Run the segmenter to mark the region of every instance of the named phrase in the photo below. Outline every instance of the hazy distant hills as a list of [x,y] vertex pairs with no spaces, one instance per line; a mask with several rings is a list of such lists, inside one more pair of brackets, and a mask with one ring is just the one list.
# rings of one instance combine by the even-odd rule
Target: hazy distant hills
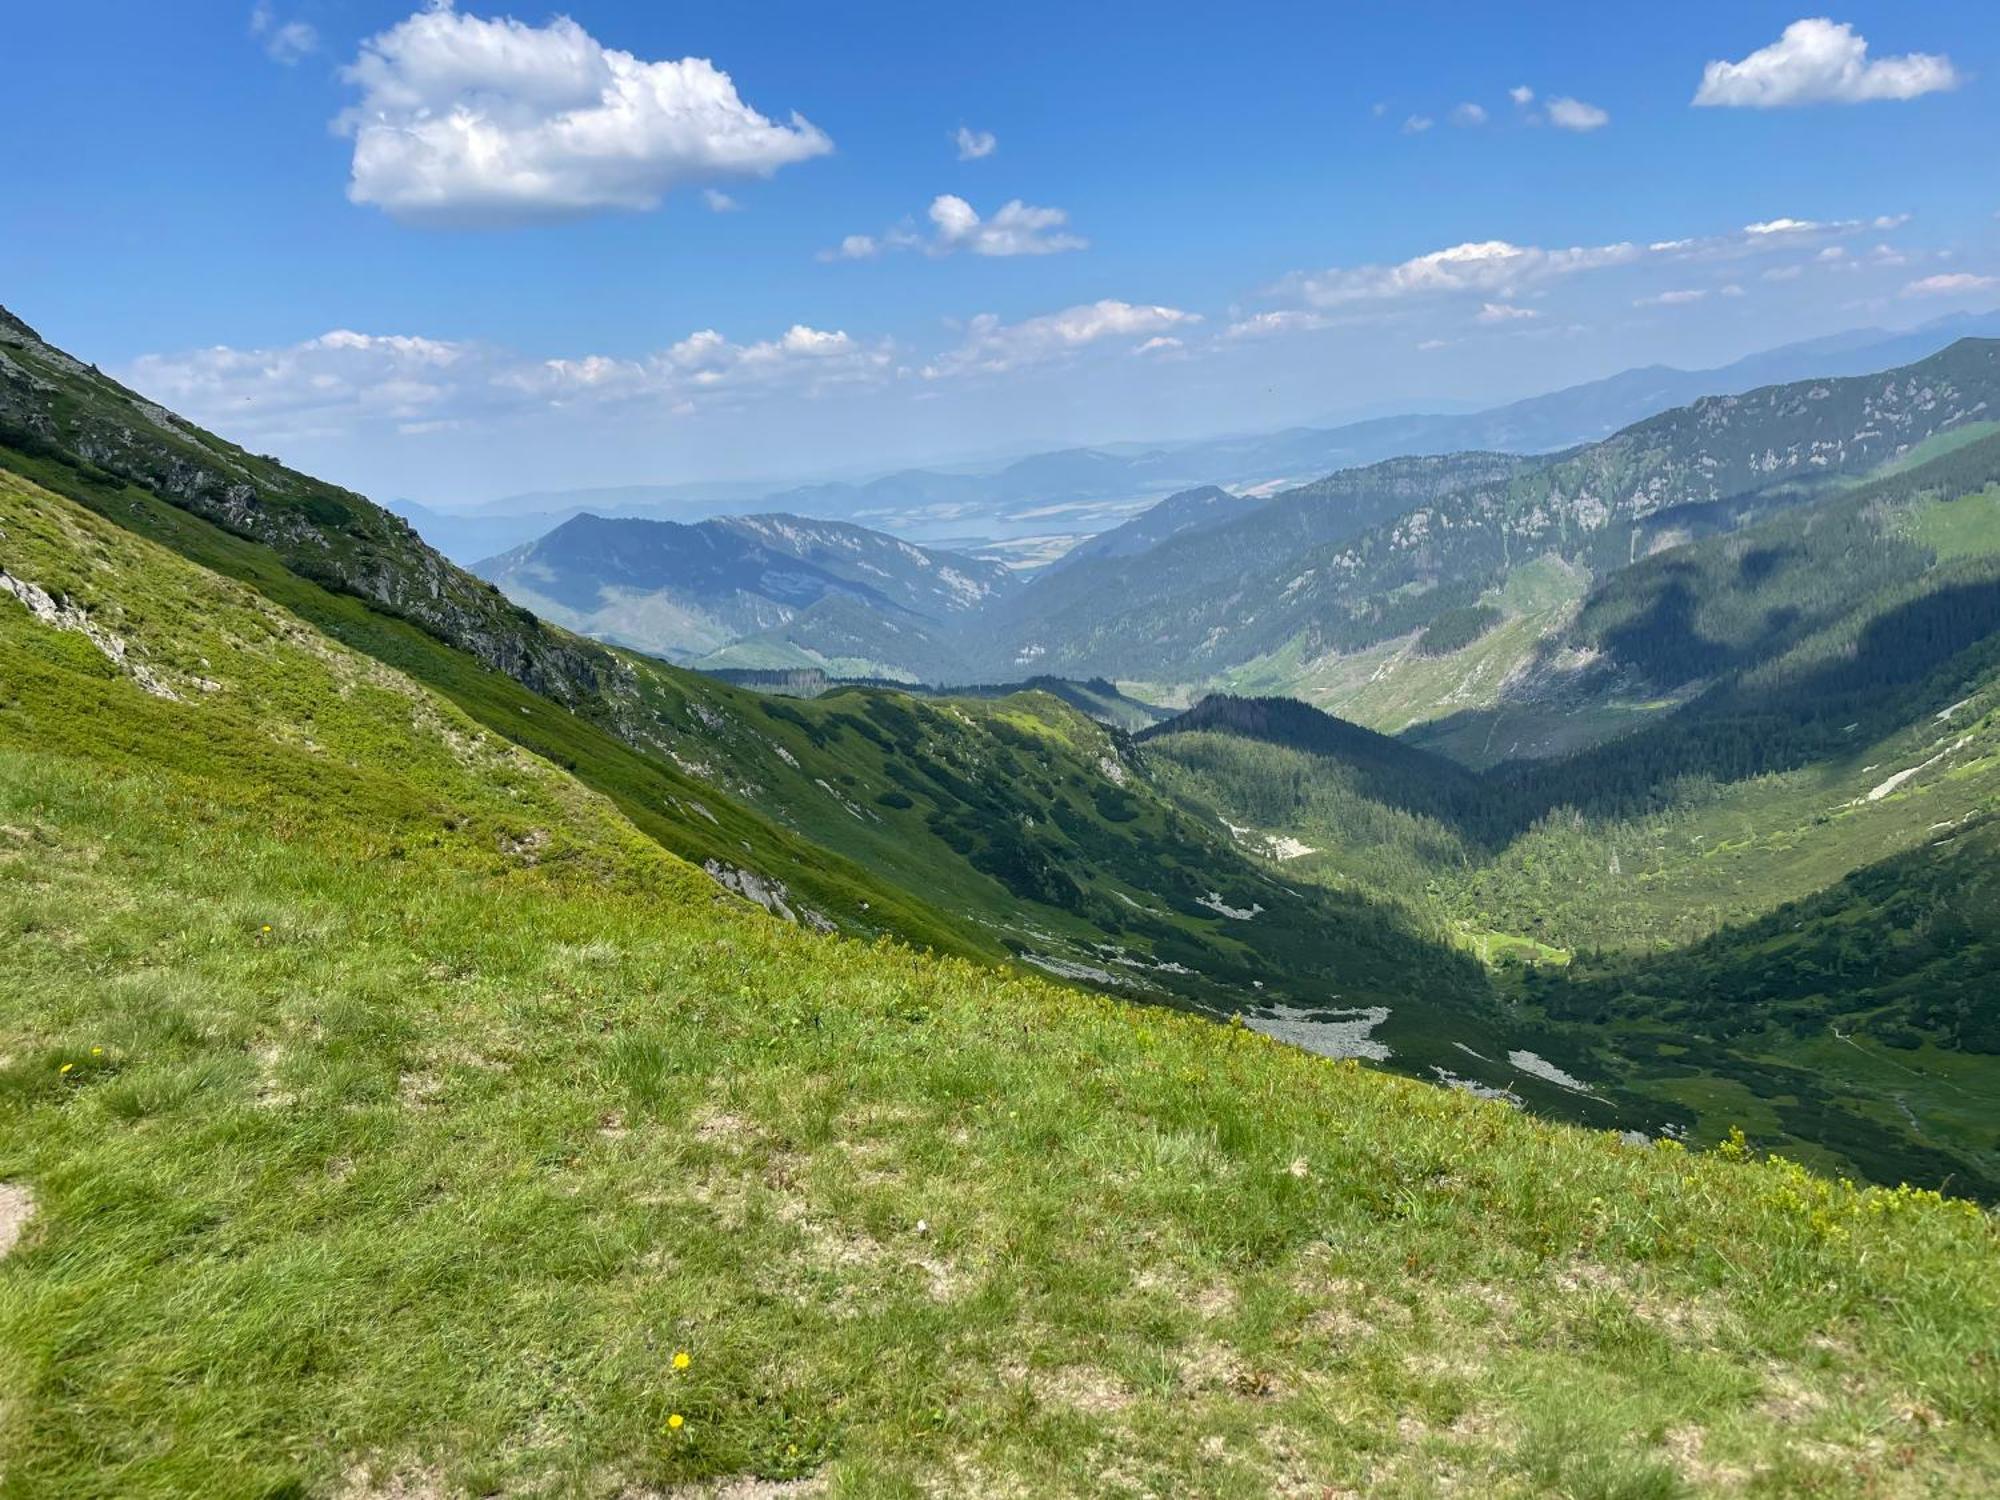
[[1967,339],[1917,364],[1869,376],[1810,380],[1708,398],[1654,416],[1598,443],[1538,461],[1483,455],[1403,460],[1341,473],[1278,497],[1229,525],[1131,557],[1080,562],[1000,603],[1001,627],[982,636],[994,655],[987,668],[1196,683],[1256,661],[1306,663],[1417,633],[1446,610],[1497,601],[1515,569],[1552,558],[1585,576],[1600,576],[1662,547],[1739,526],[1810,496],[1815,485],[1866,471],[1939,436],[1987,422],[2000,410],[2000,341]]
[[564,522],[545,536],[482,562],[475,571],[536,612],[579,631],[680,661],[698,660],[748,637],[800,642],[791,653],[770,648],[727,663],[742,666],[799,666],[839,660],[861,673],[877,660],[904,674],[910,661],[935,670],[947,664],[918,643],[953,618],[980,609],[1018,586],[1015,576],[999,564],[923,548],[858,526],[783,515],[735,517],[690,524],[585,514]]
[[1949,317],[1910,331],[1859,330],[1768,350],[1714,370],[1637,369],[1481,412],[1412,415],[1176,443],[1070,448],[1035,454],[986,471],[918,467],[869,479],[781,487],[751,482],[688,483],[542,492],[507,497],[467,510],[447,511],[404,500],[389,503],[435,546],[462,564],[493,556],[583,513],[689,521],[709,516],[767,511],[849,520],[935,546],[1036,533],[1095,534],[1116,527],[1164,496],[1204,486],[1271,487],[1393,457],[1479,450],[1537,454],[1601,439],[1645,417],[1706,395],[1731,394],[1814,376],[1857,374],[1914,362],[1965,336],[2000,335],[2000,313]]
[[1180,491],[1033,575],[852,524],[777,515],[682,523],[582,515],[476,569],[517,602],[574,629],[686,663],[946,683],[997,682],[1038,674],[1147,683],[1166,696],[1218,685],[1299,694],[1386,730],[1520,696],[1514,680],[1538,662],[1592,584],[1664,548],[1741,528],[1878,469],[1985,430],[2000,411],[2000,340],[1966,339],[1915,363],[1868,375],[1812,378],[1675,405],[1600,440],[1543,456],[1484,451],[1408,455],[1347,468],[1265,498],[1242,498],[1214,485]]

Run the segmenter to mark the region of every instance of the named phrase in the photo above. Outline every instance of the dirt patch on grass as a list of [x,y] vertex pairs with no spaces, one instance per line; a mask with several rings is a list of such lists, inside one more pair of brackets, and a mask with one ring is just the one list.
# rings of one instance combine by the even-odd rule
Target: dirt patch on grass
[[1087,1365],[1071,1365],[1028,1374],[1028,1382],[1038,1398],[1093,1415],[1106,1415],[1122,1411],[1132,1403],[1133,1395],[1123,1381],[1109,1372]]
[[645,1491],[629,1494],[624,1500],[808,1500],[826,1493],[826,1482],[817,1476],[786,1480],[770,1480],[748,1475],[710,1483],[677,1486],[664,1491]]
[[1713,1462],[1704,1454],[1705,1434],[1702,1428],[1684,1425],[1668,1431],[1663,1438],[1663,1447],[1672,1466],[1684,1481],[1705,1491],[1733,1490],[1747,1484],[1752,1476],[1750,1471],[1737,1466]]
[[430,1470],[408,1469],[384,1473],[378,1479],[377,1471],[367,1464],[355,1464],[343,1474],[339,1486],[334,1492],[335,1500],[446,1500],[447,1491],[440,1477]]
[[31,1191],[23,1185],[12,1183],[0,1183],[0,1260],[4,1258],[14,1250],[37,1211],[36,1201]]
[[1670,1292],[1648,1285],[1640,1275],[1630,1269],[1586,1261],[1573,1261],[1561,1269],[1553,1278],[1555,1286],[1566,1295],[1579,1298],[1602,1297],[1622,1305],[1631,1315],[1682,1347],[1708,1347],[1716,1344],[1729,1319],[1718,1297],[1704,1294]]

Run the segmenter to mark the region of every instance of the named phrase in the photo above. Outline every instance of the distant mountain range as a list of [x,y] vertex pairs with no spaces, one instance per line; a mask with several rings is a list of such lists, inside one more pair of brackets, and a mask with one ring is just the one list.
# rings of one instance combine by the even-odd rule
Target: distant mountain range
[[[1017,577],[999,564],[920,547],[859,526],[787,515],[734,517],[691,524],[585,514],[564,522],[547,535],[477,564],[475,571],[536,612],[572,629],[678,661],[749,667],[834,664],[855,674],[872,675],[880,662],[891,676],[948,669],[955,658],[946,647],[926,652],[923,639],[1020,586]],[[715,654],[748,639],[763,644],[725,657]]]
[[[1703,398],[1649,417],[1602,440],[1543,456],[1477,451],[1405,456],[1342,470],[1262,500],[1209,486],[1177,493],[1027,580],[990,561],[920,546],[856,525],[776,515],[695,524],[580,517],[477,568],[517,602],[583,632],[697,665],[958,683],[1009,681],[1031,673],[1152,683],[1168,691],[1226,684],[1316,693],[1315,678],[1370,653],[1368,685],[1455,669],[1453,659],[1511,623],[1513,656],[1489,663],[1503,679],[1523,666],[1589,584],[1660,549],[1740,528],[1878,468],[1987,429],[2000,409],[2000,340],[1965,339],[1923,360],[1872,375],[1814,378]],[[1425,714],[1385,700],[1380,724],[1400,730]],[[1501,684],[1489,674],[1465,706],[1490,705]]]
[[577,514],[690,521],[716,515],[776,512],[853,521],[930,545],[968,550],[979,542],[1054,533],[1082,537],[1113,529],[1167,495],[1211,485],[1267,490],[1392,457],[1480,450],[1538,454],[1600,439],[1647,416],[1705,395],[1732,394],[1810,377],[1855,374],[1911,363],[1963,337],[2000,335],[2000,312],[1947,317],[1909,331],[1858,330],[1772,349],[1704,372],[1648,366],[1481,412],[1422,414],[1185,442],[1069,448],[1031,455],[985,472],[938,468],[908,469],[869,479],[776,487],[742,481],[537,492],[500,499],[472,509],[444,511],[404,499],[388,505],[449,557],[468,565],[544,534]]

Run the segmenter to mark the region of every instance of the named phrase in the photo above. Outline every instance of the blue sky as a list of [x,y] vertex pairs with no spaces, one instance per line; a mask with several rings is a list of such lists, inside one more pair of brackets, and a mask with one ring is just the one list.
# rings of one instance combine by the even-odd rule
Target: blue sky
[[826,6],[576,0],[562,12],[520,3],[78,3],[9,17],[9,106],[0,125],[0,300],[54,339],[236,438],[374,494],[458,503],[527,488],[848,471],[1057,443],[1191,436],[1447,402],[1487,404],[1643,363],[1712,364],[1793,338],[2000,305],[2000,192],[1989,150],[2000,134],[2000,13],[1989,3],[1851,3],[1831,13],[1739,0],[1642,7],[1592,4]]

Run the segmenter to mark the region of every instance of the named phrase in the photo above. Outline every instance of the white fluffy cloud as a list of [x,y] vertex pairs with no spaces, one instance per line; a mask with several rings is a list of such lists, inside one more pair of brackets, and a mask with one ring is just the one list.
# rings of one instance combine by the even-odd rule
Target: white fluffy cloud
[[1532,104],[1536,96],[1533,88],[1526,85],[1518,85],[1508,90],[1510,99],[1518,106],[1525,107]]
[[362,95],[335,123],[354,143],[349,198],[413,223],[470,226],[562,219],[601,211],[653,209],[676,186],[729,175],[763,176],[833,149],[826,135],[795,113],[788,124],[775,123],[744,103],[729,75],[704,58],[651,62],[600,44],[575,22],[560,15],[545,26],[465,15],[443,0],[366,41],[341,77]]
[[1295,295],[1309,306],[1322,308],[1363,302],[1459,292],[1508,294],[1532,284],[1580,271],[1630,263],[1643,256],[1640,247],[1627,243],[1551,250],[1496,240],[1463,244],[1418,256],[1398,264],[1339,268],[1289,277],[1278,289]]
[[1018,199],[1009,201],[985,219],[962,197],[946,193],[935,198],[927,211],[934,232],[927,241],[908,221],[879,235],[849,234],[833,249],[819,252],[822,261],[871,259],[894,250],[922,249],[933,255],[946,255],[961,251],[991,257],[1052,254],[1087,249],[1089,240],[1067,231],[1068,214],[1060,209],[1029,205]]
[[962,125],[956,131],[953,138],[957,149],[957,156],[960,161],[980,160],[992,155],[997,149],[997,138],[994,132],[975,130]]
[[1547,102],[1547,112],[1550,123],[1561,129],[1583,133],[1594,131],[1608,125],[1610,118],[1608,111],[1571,97],[1554,97]]
[[262,349],[209,348],[184,354],[143,356],[119,374],[121,379],[165,404],[248,442],[290,441],[387,429],[412,436],[454,430],[538,408],[650,400],[669,412],[689,412],[708,400],[781,390],[814,397],[839,387],[883,382],[895,374],[894,350],[886,343],[867,344],[844,333],[795,325],[774,339],[738,345],[711,329],[694,333],[657,353],[633,359],[594,355],[538,360],[484,344],[339,330],[293,345]]
[[1107,299],[1007,324],[991,313],[970,320],[961,346],[927,365],[922,372],[927,380],[972,373],[999,373],[1069,355],[1104,340],[1127,339],[1155,340],[1201,321],[1198,315],[1171,307],[1135,304]]
[[[1632,305],[1637,308],[1686,306],[1704,301],[1710,293],[1705,289],[1672,289],[1636,299]],[[1742,289],[1738,287],[1734,294],[1740,295]]]
[[1455,106],[1450,115],[1451,124],[1462,127],[1478,127],[1487,123],[1489,113],[1481,105],[1468,101]]
[[[1632,243],[1556,248],[1517,245],[1503,240],[1468,242],[1396,262],[1293,273],[1264,289],[1262,295],[1278,305],[1271,310],[1236,317],[1223,332],[1230,340],[1323,329],[1337,318],[1400,316],[1402,310],[1460,299],[1477,304],[1473,319],[1488,326],[1530,320],[1539,309],[1522,305],[1524,296],[1541,295],[1549,284],[1586,273],[1633,272],[1719,265],[1768,256],[1808,254],[1871,230],[1893,230],[1908,221],[1908,214],[1836,220],[1776,217],[1729,232]],[[1633,288],[1634,305],[1667,307],[1691,303],[1709,295],[1741,296],[1741,285],[1719,289],[1697,290]],[[1885,244],[1864,257],[1844,253],[1841,264],[1879,269],[1901,263],[1901,254]],[[1790,280],[1802,273],[1794,266],[1763,273],[1766,280]]]
[[949,194],[937,196],[928,213],[936,230],[935,249],[942,254],[961,248],[983,256],[1040,255],[1087,248],[1087,240],[1063,230],[1069,216],[1061,209],[1030,206],[1017,199],[1009,201],[984,221],[965,199]]
[[1870,60],[1867,42],[1850,25],[1812,17],[1792,23],[1777,41],[1736,62],[1710,61],[1692,102],[1697,106],[1773,108],[1821,103],[1857,103],[1880,100],[1904,100],[1957,87],[1961,79],[1948,56],[1918,53]]
[[1902,295],[1914,297],[1962,295],[2000,290],[2000,277],[1959,272],[1937,274],[1911,282],[1903,288]]
[[1427,116],[1413,114],[1404,121],[1402,128],[1404,134],[1419,134],[1429,131],[1435,122]]
[[281,21],[267,0],[258,0],[251,12],[249,27],[251,35],[261,41],[268,57],[284,66],[293,66],[319,48],[319,37],[315,27],[302,20]]
[[1282,309],[1262,312],[1233,321],[1225,328],[1223,337],[1233,340],[1260,338],[1282,334],[1313,331],[1331,326],[1332,320],[1323,314],[1303,309]]

